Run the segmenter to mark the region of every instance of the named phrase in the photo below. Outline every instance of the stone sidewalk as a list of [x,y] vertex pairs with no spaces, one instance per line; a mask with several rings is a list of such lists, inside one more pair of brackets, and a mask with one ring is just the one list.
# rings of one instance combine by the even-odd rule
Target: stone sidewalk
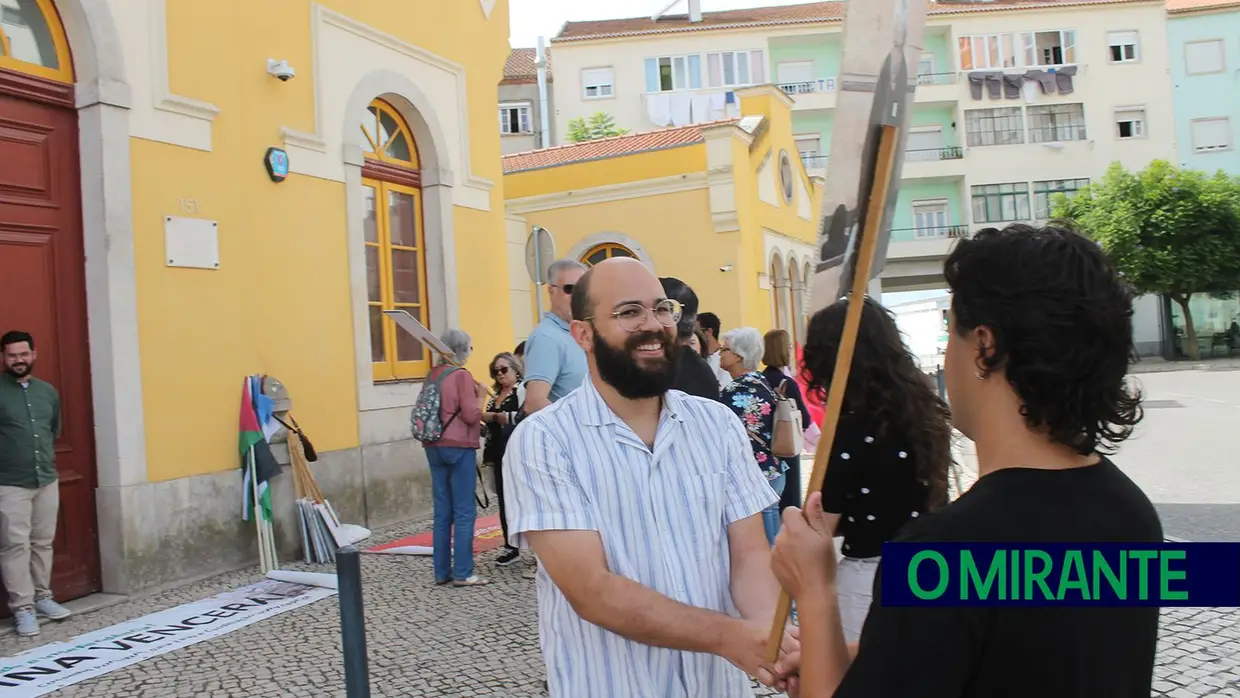
[[[435,588],[428,558],[369,555],[362,558],[373,697],[541,696],[544,673],[539,656],[533,583],[521,577],[522,567],[494,568],[494,552],[479,556],[479,571],[492,579],[492,585],[473,589]],[[51,694],[57,698],[181,697],[188,698],[264,697],[321,698],[344,696],[338,605],[333,597],[238,630],[220,638],[181,649]],[[1233,609],[1170,609],[1164,613],[1154,695],[1170,698],[1240,697],[1240,613]],[[42,636],[26,641],[11,635],[0,639],[0,653],[7,656],[247,584],[260,578],[253,568],[123,603],[58,624],[45,625]],[[425,529],[429,522],[423,521],[383,531],[372,540],[378,543]],[[757,696],[778,695],[763,689]],[[299,563],[285,568],[310,568]]]

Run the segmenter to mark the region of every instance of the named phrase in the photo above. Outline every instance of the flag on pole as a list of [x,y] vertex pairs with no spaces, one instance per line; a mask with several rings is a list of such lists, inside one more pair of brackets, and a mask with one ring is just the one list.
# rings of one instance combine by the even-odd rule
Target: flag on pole
[[[263,521],[272,521],[273,513],[268,481],[280,472],[268,445],[263,424],[260,420],[261,404],[261,376],[249,376],[244,381],[240,412],[239,435],[239,448],[243,478],[243,520],[250,522],[252,518],[256,488]],[[269,422],[271,410],[266,410]]]

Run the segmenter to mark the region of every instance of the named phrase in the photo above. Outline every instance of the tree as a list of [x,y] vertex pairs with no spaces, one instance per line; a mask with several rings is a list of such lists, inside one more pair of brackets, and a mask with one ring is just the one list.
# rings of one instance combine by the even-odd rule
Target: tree
[[1198,292],[1220,293],[1240,288],[1240,181],[1221,172],[1211,176],[1199,171],[1178,169],[1165,161],[1154,161],[1144,170],[1131,174],[1116,162],[1101,179],[1070,198],[1057,194],[1052,202],[1052,216],[1069,221],[1103,248],[1130,285],[1138,292],[1166,295],[1182,308],[1188,355],[1196,360],[1200,355],[1188,300]]
[[567,139],[573,143],[578,143],[627,134],[630,130],[617,127],[613,117],[605,112],[599,111],[587,118],[579,117],[569,121]]

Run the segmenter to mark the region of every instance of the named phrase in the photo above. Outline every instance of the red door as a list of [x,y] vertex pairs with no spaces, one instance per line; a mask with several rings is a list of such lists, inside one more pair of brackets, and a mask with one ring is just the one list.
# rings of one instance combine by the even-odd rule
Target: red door
[[73,109],[72,87],[0,70],[0,332],[20,328],[34,335],[38,356],[34,374],[52,384],[61,395],[63,435],[56,445],[61,501],[55,548],[52,589],[61,600],[81,597],[100,590],[94,491],[96,484],[86,307],[84,253],[81,214],[77,116]]

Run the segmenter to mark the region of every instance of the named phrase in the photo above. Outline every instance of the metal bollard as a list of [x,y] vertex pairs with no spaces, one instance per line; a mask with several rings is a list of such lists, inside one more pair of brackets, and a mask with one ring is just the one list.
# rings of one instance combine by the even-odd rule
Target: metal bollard
[[370,684],[369,680],[359,551],[353,545],[338,549],[336,557],[343,655],[345,668],[346,698],[370,698]]

